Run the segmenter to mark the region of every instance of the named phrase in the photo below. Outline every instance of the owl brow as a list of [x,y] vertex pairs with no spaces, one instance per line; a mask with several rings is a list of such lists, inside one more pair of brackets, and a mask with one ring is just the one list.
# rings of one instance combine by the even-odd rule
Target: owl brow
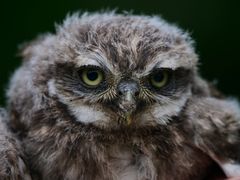
[[89,56],[87,57],[89,58],[87,62],[87,63],[91,62],[95,64],[97,64],[104,70],[106,70],[110,72],[114,72],[114,67],[112,66],[115,66],[110,63],[111,61],[108,60],[102,53],[97,51],[98,52],[95,52]]
[[148,74],[152,74],[151,73],[156,71],[157,70],[166,70],[174,72],[182,71],[183,72],[189,72],[192,70],[188,68],[183,66],[180,66],[173,68],[169,66],[163,66],[162,67],[161,62],[156,63],[154,66],[151,67],[153,68],[149,69]]
[[96,60],[99,64],[99,69],[100,67],[103,71],[112,72],[111,68],[109,66],[105,61],[102,61],[98,59]]
[[102,60],[102,58],[100,59],[94,58],[96,59],[89,58],[88,61],[87,61],[84,63],[79,64],[81,63],[76,64],[79,66],[77,67],[89,66],[93,66],[97,67],[102,70],[106,72],[113,72],[113,68],[109,65],[110,64],[105,61],[107,60]]
[[145,67],[143,72],[141,69],[142,72],[137,73],[137,75],[139,78],[142,77],[146,77],[147,76],[157,69],[161,69],[160,64],[162,63],[158,62],[153,63],[147,64],[146,63],[146,67]]
[[82,68],[83,67],[95,67],[101,69],[101,70],[109,72],[110,71],[104,64],[100,63],[96,64],[98,63],[85,63],[81,64],[73,62],[66,62],[68,63],[64,62],[66,63],[60,62],[62,63],[57,63],[54,65],[57,70],[66,69],[78,70]]
[[159,62],[158,60],[158,62],[154,64],[154,65],[149,68],[150,70],[150,72],[155,71],[157,69],[168,69],[174,71],[176,71],[178,69],[182,69],[185,70],[183,69],[187,70],[187,68],[183,66],[173,67],[172,68],[171,64],[167,65],[163,65],[164,62]]
[[192,67],[187,64],[187,62],[181,61],[180,60],[177,64],[176,60],[170,59],[167,58],[167,59],[162,60],[158,58],[154,58],[153,60],[148,62],[146,65],[145,71],[140,74],[143,76],[145,76],[150,74],[153,70],[160,69],[168,69],[174,71],[176,71],[178,69],[183,69],[188,70],[192,68]]

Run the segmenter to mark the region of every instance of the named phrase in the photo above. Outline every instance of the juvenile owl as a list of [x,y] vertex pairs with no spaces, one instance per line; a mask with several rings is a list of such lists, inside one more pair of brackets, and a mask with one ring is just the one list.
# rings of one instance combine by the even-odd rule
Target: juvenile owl
[[[228,178],[240,176],[240,109],[236,101],[226,99],[211,85],[199,76],[197,67],[198,57],[194,51],[193,42],[187,33],[158,17],[152,16],[140,16],[128,14],[116,14],[112,12],[76,15],[67,18],[62,25],[58,26],[55,34],[46,34],[25,46],[22,51],[23,62],[21,67],[14,74],[7,94],[8,98],[8,120],[9,136],[19,143],[17,147],[4,143],[7,140],[0,141],[0,153],[6,154],[6,149],[21,149],[12,153],[21,159],[21,165],[15,169],[28,167],[32,180],[186,180],[196,180],[220,178]],[[22,174],[17,171],[7,171],[9,175],[6,179],[15,173]],[[14,179],[25,179],[22,175]],[[12,161],[6,157],[5,162]],[[0,159],[0,166],[2,161],[3,155]]]

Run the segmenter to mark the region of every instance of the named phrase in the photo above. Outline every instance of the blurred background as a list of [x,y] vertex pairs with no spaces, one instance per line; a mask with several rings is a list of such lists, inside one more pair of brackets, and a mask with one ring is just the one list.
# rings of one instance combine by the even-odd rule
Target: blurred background
[[240,79],[239,72],[240,60],[239,56],[240,50],[240,7],[237,1],[227,0],[160,0],[156,1],[150,0],[142,1],[144,0],[89,0],[85,1],[79,0],[46,0],[36,1],[24,0],[16,1],[2,1],[0,7],[1,22],[0,26],[1,38],[0,49],[1,53],[0,66],[0,106],[5,104],[5,93],[8,83],[9,78],[14,71],[21,63],[21,59],[17,57],[18,47],[21,43],[32,40],[39,34],[46,32],[54,32],[54,23],[61,23],[68,12],[74,12],[79,10],[84,11],[95,11],[103,9],[111,9],[118,8],[117,12],[127,11],[131,11],[135,14],[155,14],[160,15],[167,20],[178,25],[191,33],[196,42],[196,50],[200,57],[200,72],[204,78],[217,83],[218,88],[228,95],[240,97]]

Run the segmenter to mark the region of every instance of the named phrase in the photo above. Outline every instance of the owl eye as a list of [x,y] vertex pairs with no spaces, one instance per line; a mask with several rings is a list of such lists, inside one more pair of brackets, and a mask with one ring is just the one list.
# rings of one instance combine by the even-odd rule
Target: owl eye
[[169,77],[169,75],[167,71],[161,71],[163,70],[155,72],[154,73],[150,75],[150,82],[152,86],[158,89],[161,88],[167,84]]
[[91,87],[95,87],[99,85],[103,80],[103,75],[102,71],[96,68],[85,68],[87,69],[83,69],[81,73],[81,78],[83,82],[84,83],[89,86]]

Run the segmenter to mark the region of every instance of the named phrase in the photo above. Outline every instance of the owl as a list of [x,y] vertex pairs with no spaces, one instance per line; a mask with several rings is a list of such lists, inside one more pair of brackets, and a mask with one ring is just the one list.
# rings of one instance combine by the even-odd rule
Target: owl
[[200,76],[198,72],[198,57],[194,49],[194,43],[188,33],[156,16],[133,15],[129,13],[119,14],[112,12],[75,14],[68,16],[62,25],[57,26],[55,34],[46,34],[39,37],[34,41],[24,45],[21,51],[23,62],[11,79],[7,93],[7,107],[0,124],[1,131],[0,138],[0,179],[67,180],[196,180],[226,178],[233,178],[240,179],[240,108],[236,100],[224,97],[218,90]]

